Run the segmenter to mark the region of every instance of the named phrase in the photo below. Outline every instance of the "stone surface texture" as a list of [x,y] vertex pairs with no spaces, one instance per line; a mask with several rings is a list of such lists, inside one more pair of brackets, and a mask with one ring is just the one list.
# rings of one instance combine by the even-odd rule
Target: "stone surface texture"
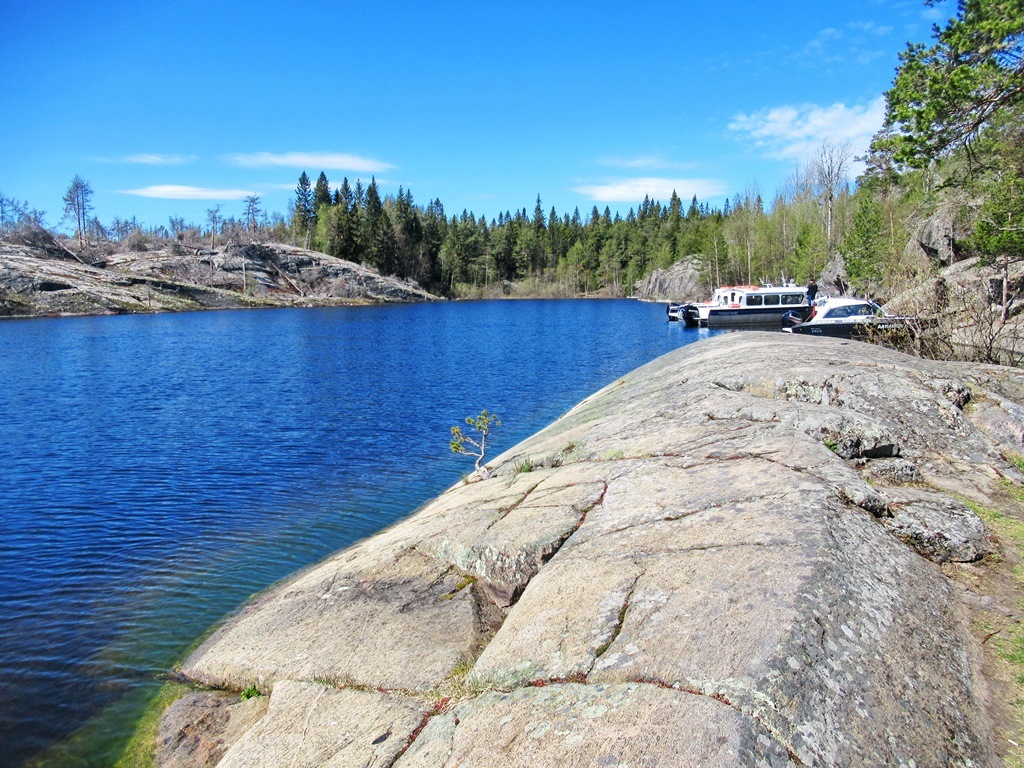
[[983,502],[1003,483],[1024,482],[1007,457],[1021,447],[1024,375],[1011,368],[931,362],[867,344],[748,331],[723,335],[671,352],[592,395],[547,428],[490,462],[488,474],[457,485],[407,520],[324,561],[263,595],[226,623],[183,664],[182,673],[197,683],[235,692],[255,683],[270,699],[267,714],[242,734],[225,737],[222,765],[553,766],[741,765],[746,766],[997,766],[989,701],[962,586],[948,579],[943,563],[981,560],[993,547],[987,529],[966,502]]

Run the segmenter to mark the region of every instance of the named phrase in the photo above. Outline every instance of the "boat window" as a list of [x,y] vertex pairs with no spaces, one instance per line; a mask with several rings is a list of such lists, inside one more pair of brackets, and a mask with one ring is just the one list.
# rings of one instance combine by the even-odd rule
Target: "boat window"
[[752,295],[748,294],[746,297],[746,306],[758,306],[762,305],[762,295]]
[[777,294],[766,294],[764,297],[764,305],[780,305],[780,296]]
[[874,310],[870,305],[864,304],[856,304],[836,307],[827,313],[826,317],[833,319],[838,318],[861,316],[869,316],[875,314]]
[[782,296],[782,305],[799,305],[803,303],[804,298],[804,294],[786,294]]

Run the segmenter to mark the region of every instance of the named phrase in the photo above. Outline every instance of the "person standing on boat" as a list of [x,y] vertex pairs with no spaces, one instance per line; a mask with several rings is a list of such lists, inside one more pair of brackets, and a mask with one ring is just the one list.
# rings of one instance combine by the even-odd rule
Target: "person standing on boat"
[[813,304],[818,290],[818,287],[813,277],[807,282],[806,292],[808,304]]

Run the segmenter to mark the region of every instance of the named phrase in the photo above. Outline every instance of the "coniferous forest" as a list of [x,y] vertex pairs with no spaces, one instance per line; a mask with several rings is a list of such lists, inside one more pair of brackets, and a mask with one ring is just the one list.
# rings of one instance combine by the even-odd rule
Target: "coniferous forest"
[[[717,284],[816,278],[829,264],[843,268],[850,290],[884,299],[936,272],[939,264],[907,257],[906,245],[924,220],[939,210],[950,210],[957,234],[951,247],[956,261],[977,255],[983,263],[1010,264],[1024,258],[1024,58],[1024,0],[960,0],[956,17],[935,31],[931,42],[907,45],[887,98],[886,121],[864,156],[855,157],[847,144],[827,141],[777,189],[768,191],[751,185],[717,206],[695,198],[639,201],[624,214],[609,207],[564,211],[545,207],[540,193],[530,207],[500,212],[448,211],[440,198],[418,203],[407,188],[383,196],[375,180],[328,179],[322,171],[314,181],[304,171],[298,179],[289,212],[265,212],[258,197],[247,198],[236,219],[216,205],[200,225],[172,217],[166,226],[147,227],[131,219],[101,223],[91,215],[89,184],[76,176],[65,196],[65,216],[81,249],[99,242],[148,247],[160,240],[221,243],[250,239],[286,242],[371,266],[383,273],[413,279],[429,290],[450,297],[504,296],[514,282],[516,296],[632,295],[638,281],[653,270],[688,260],[710,289]],[[0,234],[42,224],[42,213],[0,194]]]
[[[825,141],[807,163],[794,169],[786,183],[768,194],[752,185],[717,208],[697,199],[642,200],[624,215],[594,206],[590,211],[545,209],[539,194],[533,207],[486,216],[470,211],[446,212],[440,199],[418,207],[407,189],[382,199],[374,180],[366,188],[343,181],[334,194],[324,173],[313,186],[305,174],[300,177],[286,233],[293,241],[346,258],[364,261],[385,272],[412,278],[429,288],[453,296],[498,295],[502,286],[515,280],[536,295],[630,295],[638,280],[653,270],[689,259],[710,287],[718,284],[816,278],[829,263],[838,264],[855,292],[887,298],[935,272],[940,264],[909,258],[906,245],[922,222],[940,210],[950,211],[955,237],[951,245],[954,261],[978,256],[980,263],[1012,263],[1024,258],[1024,42],[1024,3],[1020,0],[960,0],[955,18],[934,30],[932,42],[907,45],[887,97],[886,121],[864,156],[854,158],[847,145]],[[855,160],[862,173],[851,180]]]

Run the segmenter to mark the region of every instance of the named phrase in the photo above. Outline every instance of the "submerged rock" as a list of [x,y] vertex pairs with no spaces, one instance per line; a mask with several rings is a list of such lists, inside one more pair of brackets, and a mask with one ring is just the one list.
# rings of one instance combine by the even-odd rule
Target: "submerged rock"
[[182,665],[182,673],[198,683],[234,691],[255,684],[271,696],[268,713],[242,735],[227,736],[223,764],[442,766],[685,765],[997,765],[988,696],[962,593],[934,563],[982,558],[992,547],[986,527],[961,499],[983,501],[1019,474],[1000,451],[1023,430],[1016,382],[1005,383],[1003,368],[933,363],[862,343],[739,332],[687,346],[635,371],[582,402],[553,424],[491,462],[487,479],[458,484],[413,516],[269,591],[221,628]]

